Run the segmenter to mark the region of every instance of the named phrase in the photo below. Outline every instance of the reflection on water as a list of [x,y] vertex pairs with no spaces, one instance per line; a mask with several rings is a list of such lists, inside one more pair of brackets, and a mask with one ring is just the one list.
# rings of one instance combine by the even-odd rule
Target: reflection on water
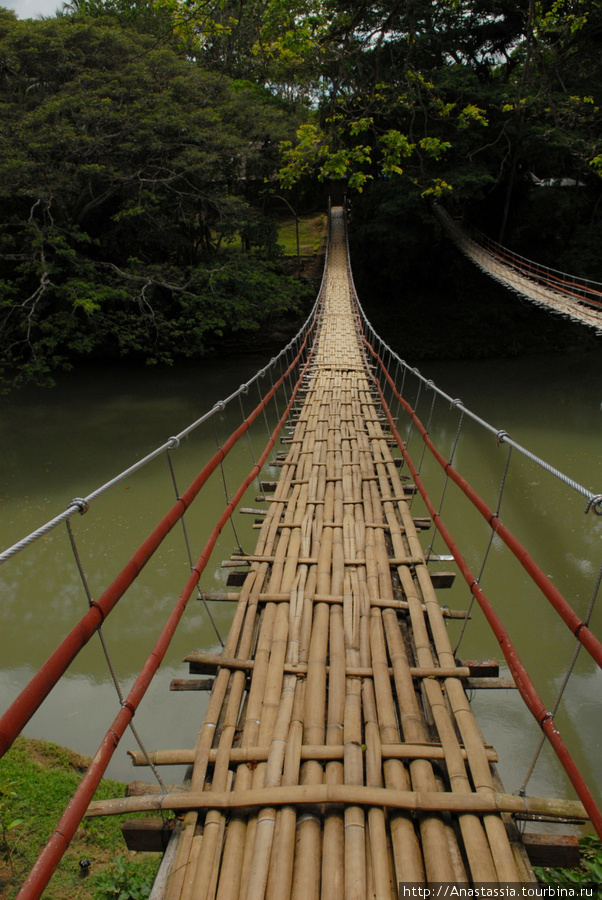
[[[76,496],[83,496],[182,429],[251,376],[265,360],[246,358],[180,367],[174,371],[90,370],[64,377],[53,391],[25,391],[0,401],[0,547],[7,546],[64,508]],[[422,371],[449,394],[596,493],[602,491],[602,367],[596,355],[580,358],[567,354],[561,357],[423,364]],[[88,605],[63,526],[0,568],[0,708],[5,708]],[[517,456],[512,458],[501,503],[501,517],[526,542],[546,572],[582,616],[585,612],[602,558],[602,519],[583,515],[584,499],[570,496],[550,475],[523,464]],[[175,499],[167,459],[160,458],[95,502],[88,513],[72,522],[92,596],[99,595]],[[505,546],[494,540],[482,580],[547,704],[552,705],[574,645],[571,634],[511,563]],[[162,548],[152,572],[144,571],[105,625],[105,634],[118,675],[127,691],[147,656],[190,570],[181,530],[176,527]],[[27,727],[27,734],[50,739],[91,755],[119,709],[98,641],[93,639]],[[201,693],[170,693],[171,678],[187,676],[183,657],[194,648],[218,648],[218,642],[202,604],[192,599],[158,675],[136,715],[136,725],[149,749],[191,747],[208,699]],[[473,700],[484,733],[501,755],[500,771],[507,790],[519,788],[540,734],[515,691],[480,691]],[[601,675],[582,652],[558,720],[588,782],[602,792]],[[496,508],[508,450],[468,421],[463,423],[454,462]],[[445,493],[442,514],[477,574],[488,545],[488,530],[456,506],[455,492],[426,461],[423,470],[436,505]],[[216,436],[210,428],[189,436],[172,456],[180,493],[216,449]],[[202,583],[204,590],[224,590],[227,572],[219,565],[236,547],[237,537],[248,551],[256,543],[251,516],[237,516],[237,535],[225,528]],[[188,518],[188,529],[197,553],[225,502],[222,483],[212,486]],[[463,658],[501,657],[479,609],[474,610],[458,654]],[[532,793],[563,794],[569,789],[547,749],[528,788]],[[449,455],[457,434],[458,416],[438,400],[430,433]],[[254,463],[247,443],[242,441],[227,466],[228,487],[233,491]],[[136,777],[124,751],[135,743],[127,734],[110,767],[110,775],[126,780]],[[451,607],[466,609],[470,596],[458,578],[454,586],[440,598]],[[219,415],[217,441],[225,439],[240,415],[239,405]],[[226,635],[233,611],[232,604],[213,604],[219,630]],[[266,441],[266,428],[262,421],[251,435],[256,457]],[[417,407],[426,422],[433,399],[422,394]],[[592,630],[601,633],[602,611],[595,609]],[[408,446],[416,460],[421,456],[415,433]],[[253,486],[243,502],[249,507],[257,505]],[[458,621],[449,624],[453,643],[459,635]],[[165,781],[179,780],[176,772],[165,774]],[[422,539],[426,547],[433,534],[425,531]],[[416,499],[415,515],[426,514]],[[447,552],[436,537],[435,551]],[[248,411],[258,401],[248,397]]]

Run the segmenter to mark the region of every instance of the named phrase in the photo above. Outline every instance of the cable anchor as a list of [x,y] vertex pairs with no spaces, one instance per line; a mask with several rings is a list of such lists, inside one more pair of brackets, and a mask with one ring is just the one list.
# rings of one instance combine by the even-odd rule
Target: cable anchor
[[590,498],[585,508],[584,513],[586,514],[593,510],[594,514],[598,516],[602,516],[602,494],[598,494]]
[[89,503],[84,498],[76,497],[71,501],[70,506],[76,506],[79,510],[80,515],[85,514],[89,509]]

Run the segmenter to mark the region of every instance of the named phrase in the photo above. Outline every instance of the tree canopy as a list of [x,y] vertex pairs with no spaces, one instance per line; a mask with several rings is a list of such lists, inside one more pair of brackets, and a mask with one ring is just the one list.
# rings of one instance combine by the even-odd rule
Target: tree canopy
[[[429,216],[429,201],[441,198],[495,236],[586,277],[602,279],[600,256],[602,176],[602,2],[596,0],[264,0],[71,0],[51,19],[20,21],[0,7],[0,193],[3,212],[0,224],[0,362],[7,380],[40,379],[77,355],[134,353],[149,361],[171,361],[179,355],[203,354],[225,334],[261,328],[276,317],[296,315],[311,291],[287,277],[279,262],[275,226],[265,199],[270,192],[292,190],[299,201],[317,180],[344,186],[352,200],[352,223],[369,248],[378,234],[377,255],[397,259],[399,241],[432,243],[436,228]],[[537,179],[572,178],[575,189],[543,188]],[[377,223],[387,217],[400,223],[396,233]],[[236,237],[242,252],[231,252]]]
[[[5,14],[0,27],[0,59],[2,63],[2,123],[0,127],[0,190],[3,213],[0,234],[2,262],[0,313],[4,368],[19,377],[40,377],[76,353],[140,353],[148,360],[168,361],[179,355],[200,354],[225,331],[256,329],[279,313],[296,312],[305,294],[278,270],[274,223],[263,214],[258,196],[275,169],[279,141],[291,131],[292,117],[267,90],[195,65],[181,53],[146,34],[102,19],[60,17],[40,22],[18,22]],[[219,254],[237,236],[247,252]]]

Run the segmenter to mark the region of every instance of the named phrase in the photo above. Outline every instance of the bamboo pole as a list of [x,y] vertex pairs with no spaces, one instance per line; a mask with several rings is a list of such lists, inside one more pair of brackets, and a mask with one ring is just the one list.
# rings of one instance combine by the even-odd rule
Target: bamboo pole
[[[195,664],[212,671],[216,671],[220,668],[252,670],[254,666],[254,659],[247,659],[233,658],[218,654],[202,651],[193,651],[186,656],[185,661]],[[432,664],[428,666],[411,666],[409,671],[412,678],[471,678],[471,667],[452,665],[443,667]],[[345,673],[351,677],[372,677],[373,673],[370,666],[352,666],[348,665]],[[305,675],[307,671],[307,664],[300,662],[295,663],[285,663],[284,671],[289,674]],[[373,608],[387,609],[387,601],[371,603]],[[321,595],[313,594],[313,602],[323,602]],[[388,667],[388,674],[393,676],[393,667]],[[325,671],[329,672],[328,664]]]
[[[204,840],[194,866],[195,875],[190,884],[189,895],[209,900],[212,885],[206,874],[214,869],[216,855],[220,853],[224,835],[220,812],[210,810],[205,821]],[[229,756],[237,726],[238,714],[246,679],[243,671],[233,674],[229,688],[228,705],[225,709],[226,726],[220,737],[213,776],[213,785],[224,785],[228,779]],[[256,596],[250,615],[246,617],[240,638],[235,633],[226,643],[225,652],[233,653],[238,643],[238,651],[248,655],[256,635],[258,622]],[[212,742],[211,732],[205,736],[201,731],[201,738],[198,743],[192,777],[191,789],[204,781],[209,754],[207,744]],[[271,505],[271,516],[264,524],[258,543],[258,548],[270,549],[278,533],[275,527],[283,512],[283,505],[276,503]],[[267,606],[263,616],[268,631],[275,614],[275,608]],[[260,590],[267,571],[266,564],[260,564],[257,586]],[[243,590],[252,590],[256,580],[252,575],[247,577]],[[232,829],[228,828],[228,837],[232,844]],[[225,882],[220,882],[218,890],[223,891]],[[186,900],[186,894],[182,894],[182,900]],[[221,670],[216,680],[221,676]]]
[[[204,786],[210,751],[224,702],[230,686],[230,673],[223,669],[216,678],[210,698],[203,726],[199,734],[194,753],[191,789],[201,790]],[[224,653],[234,655],[240,642],[241,648],[248,648],[255,626],[258,608],[256,598],[262,587],[266,567],[258,564],[248,576],[241,592],[241,597],[224,648]],[[197,813],[190,813],[185,816],[167,892],[167,900],[179,900],[182,894],[184,883],[190,863],[190,855],[198,819]]]
[[[425,635],[426,631],[422,610],[426,606],[430,626],[441,665],[450,664],[454,659],[449,638],[427,568],[424,563],[416,567],[416,574],[419,590],[415,589],[411,575],[406,569],[398,570],[409,604],[414,630],[419,629],[422,634],[422,647],[419,651],[418,662],[427,665],[432,662],[432,656]],[[439,730],[446,729],[450,774],[454,779],[455,790],[471,790],[464,766],[457,753],[458,748],[453,724],[447,720],[447,708],[442,698],[440,685],[424,682],[424,688],[428,695],[431,708],[436,709]],[[518,880],[518,874],[505,827],[499,818],[487,817],[484,822],[495,863],[494,875],[503,881]],[[493,783],[488,761],[483,751],[483,740],[471,710],[465,720],[465,730],[470,736],[471,756],[480,774],[475,783],[479,784],[481,790],[493,790]],[[482,862],[474,860],[473,864],[482,875],[475,874],[476,880],[489,881],[491,869],[480,832],[480,824],[476,820],[463,817],[463,827],[469,829],[472,835],[468,840],[468,845]],[[399,511],[405,534],[405,542],[399,538],[393,540],[395,554],[406,552],[411,554],[421,552],[415,525],[409,509],[406,503],[399,503]],[[465,710],[469,706],[461,683],[449,680],[448,695],[454,698],[456,709]],[[394,465],[389,458],[388,472],[395,493],[400,487],[399,477]],[[384,455],[391,457],[387,449]],[[450,762],[452,755],[456,763]]]
[[[330,607],[330,671],[328,679],[328,708],[326,738],[326,745],[341,747],[343,743],[343,725],[345,702],[345,647],[342,611],[341,607]],[[325,817],[322,853],[322,897],[337,900],[343,897],[345,884],[344,867],[344,823],[342,814],[337,809]],[[344,780],[344,767],[342,761],[326,762],[325,780],[327,784],[342,784]]]
[[[270,675],[263,704],[262,720],[259,733],[260,742],[264,743],[272,739],[267,765],[259,764],[253,775],[253,786],[277,786],[280,782],[284,763],[285,743],[290,727],[295,691],[296,677],[283,678],[285,658],[296,657],[296,647],[288,642],[290,617],[288,608],[281,606],[278,610],[278,627],[272,641],[272,653],[270,661]],[[247,900],[263,900],[266,889],[276,820],[276,809],[269,808],[262,811],[247,835],[247,842],[252,853],[246,892]],[[275,573],[276,580],[280,580],[280,589],[292,593],[303,578],[296,570],[303,538],[301,529],[294,529],[287,550],[286,562],[281,575]],[[291,522],[296,517],[299,505],[303,510],[306,493],[303,489],[295,493],[295,502],[289,508]],[[251,840],[255,831],[255,841]]]
[[[291,892],[295,849],[295,837],[297,818],[296,806],[284,805],[278,812],[274,851],[272,856],[267,888],[267,900],[279,900],[283,897],[289,897]],[[287,787],[299,784],[301,749],[303,734],[302,716],[305,703],[306,680],[296,680],[292,718],[287,742],[282,780],[282,786]]]
[[[453,880],[453,873],[441,818],[437,816],[421,816],[420,821],[420,830],[426,875],[428,881],[448,882]],[[392,658],[396,690],[401,710],[401,721],[406,740],[427,740],[427,733],[416,700],[412,681],[402,667],[403,659]],[[380,531],[374,531],[374,559],[373,566],[375,573],[372,579],[372,590],[379,590],[379,596],[392,596],[384,533]],[[371,609],[371,647],[378,652],[381,659],[386,660],[386,648],[383,624],[398,628],[395,616],[387,617],[386,610]],[[416,760],[410,763],[410,777],[414,790],[435,790],[435,781],[430,763],[423,760]],[[380,498],[377,486],[373,484],[367,486],[371,493],[374,514],[381,518]],[[382,677],[383,707],[390,708],[391,701],[386,691],[385,681]],[[396,772],[396,778],[403,777],[400,772]],[[373,455],[375,449],[373,440]]]
[[[274,679],[274,665],[270,673],[271,647],[276,625],[277,617],[281,628],[287,623],[287,611],[284,606],[268,603],[265,608],[264,618],[262,622],[255,651],[255,664],[248,699],[242,742],[243,746],[256,744],[258,740],[263,704],[269,682]],[[237,817],[230,822],[224,846],[223,870],[230,874],[220,883],[217,900],[234,900],[245,885],[251,863],[250,852],[254,835],[247,841],[247,823],[244,817]],[[278,539],[277,549],[278,563],[272,566],[268,588],[279,586],[291,530],[286,528],[273,536]],[[248,767],[243,765],[238,767],[234,784],[234,793],[252,789],[253,776]],[[195,887],[201,897],[204,874],[200,859],[197,869]]]
[[[348,806],[345,811],[345,900],[364,900],[366,893],[366,834],[364,810],[359,806]],[[346,784],[363,785],[363,756],[361,748],[363,742],[361,698],[361,684],[358,678],[346,678],[343,743],[344,743],[344,780]],[[345,639],[347,663],[359,663],[359,614],[357,630],[353,610],[348,617]],[[359,584],[356,571],[353,571],[345,576],[345,596],[350,598],[348,605],[353,606],[354,598],[359,608]],[[353,515],[348,526],[352,537],[353,533]]]
[[506,812],[521,815],[545,816],[553,818],[570,818],[588,822],[588,817],[583,804],[579,801],[555,798],[523,797],[500,792],[465,795],[440,791],[402,791],[364,786],[316,784],[291,786],[244,791],[225,791],[177,792],[173,794],[149,795],[108,800],[92,801],[87,812],[88,817],[103,815],[118,815],[130,812],[189,809],[248,809],[271,805],[292,805],[325,807],[329,804],[349,804],[415,811],[439,811],[493,813]]
[[[303,739],[305,743],[325,743],[326,682],[326,664],[329,630],[329,608],[327,604],[314,604],[305,696]],[[293,875],[292,900],[317,900],[320,887],[320,862],[321,823],[314,815],[303,816],[298,825],[298,846]],[[324,516],[332,520],[334,497],[334,485],[326,482],[324,429],[321,429],[322,439],[318,440],[320,433],[317,426],[313,463],[317,475],[312,486],[317,499],[324,499]],[[319,542],[318,562],[316,568],[316,589],[320,592],[329,593],[333,534],[331,528],[320,528],[316,531]],[[321,785],[323,778],[322,766],[316,761],[308,761],[301,766],[301,784],[306,785]]]

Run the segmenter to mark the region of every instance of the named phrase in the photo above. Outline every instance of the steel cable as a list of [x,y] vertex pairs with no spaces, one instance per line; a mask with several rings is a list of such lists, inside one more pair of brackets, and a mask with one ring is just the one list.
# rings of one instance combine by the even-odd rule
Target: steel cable
[[[585,497],[587,501],[585,513],[593,510],[596,515],[602,516],[602,492],[596,493],[586,488],[517,442],[513,440],[508,432],[492,425],[470,410],[460,401],[449,395],[423,376],[417,368],[413,368],[378,337],[385,348],[404,369],[404,385],[406,371],[416,376],[422,384],[429,383],[434,391],[447,402],[455,404],[468,417],[495,437],[497,444],[506,443],[540,467],[544,469],[575,491]],[[359,299],[353,280],[349,257],[349,250],[347,249],[350,285],[354,301],[364,324],[364,328],[374,335],[374,330],[365,313]],[[412,430],[405,440],[407,444]],[[418,396],[414,405],[417,408]]]
[[307,333],[314,325],[315,316],[319,307],[321,296],[320,292],[308,317],[295,336],[277,355],[271,359],[268,365],[259,370],[244,384],[223,400],[218,401],[212,408],[194,421],[176,435],[171,437],[154,450],[137,461],[83,498],[72,501],[66,509],[0,553],[0,565],[31,545],[77,513],[83,514],[87,511],[92,502],[167,451],[214,416],[243,392],[247,392],[250,385],[257,382],[261,397],[259,380],[275,367],[294,345],[305,343]]
[[[501,508],[501,504],[507,477],[512,449],[513,448],[509,447],[503,474],[498,495],[498,504],[496,509],[495,516],[499,518]],[[465,633],[470,616],[475,600],[475,596],[471,592],[471,597],[464,621],[461,627],[459,636],[453,651],[454,657],[456,656]],[[496,533],[491,529],[486,549],[477,578],[477,582],[481,584],[486,565],[493,542]]]
[[[73,554],[83,587],[90,607],[94,606],[94,601],[89,586],[70,521],[68,519],[66,526]],[[97,631],[110,675],[118,697],[121,708],[125,706],[125,699],[104,635],[103,630],[100,625]],[[157,781],[163,793],[167,794],[168,790],[161,778],[159,771],[153,762],[132,721],[129,724],[130,729]]]
[[[553,718],[556,714],[571,676],[583,645],[577,640],[571,660],[564,676],[554,704],[551,711]],[[526,788],[538,761],[541,751],[546,740],[546,734],[543,733],[530,765],[518,793],[523,797],[526,792]],[[601,565],[597,578],[588,606],[584,619],[584,623],[588,625],[591,618],[602,581],[602,567]]]
[[[224,647],[224,643],[207,601],[199,587],[197,587],[197,595],[199,600],[202,600],[205,609],[213,627],[214,631],[221,646]],[[180,519],[186,549],[190,568],[191,572],[194,565],[185,517],[184,513]],[[173,462],[171,457],[171,453],[168,449],[167,456],[168,462],[175,494],[177,500],[181,499],[178,488]]]

